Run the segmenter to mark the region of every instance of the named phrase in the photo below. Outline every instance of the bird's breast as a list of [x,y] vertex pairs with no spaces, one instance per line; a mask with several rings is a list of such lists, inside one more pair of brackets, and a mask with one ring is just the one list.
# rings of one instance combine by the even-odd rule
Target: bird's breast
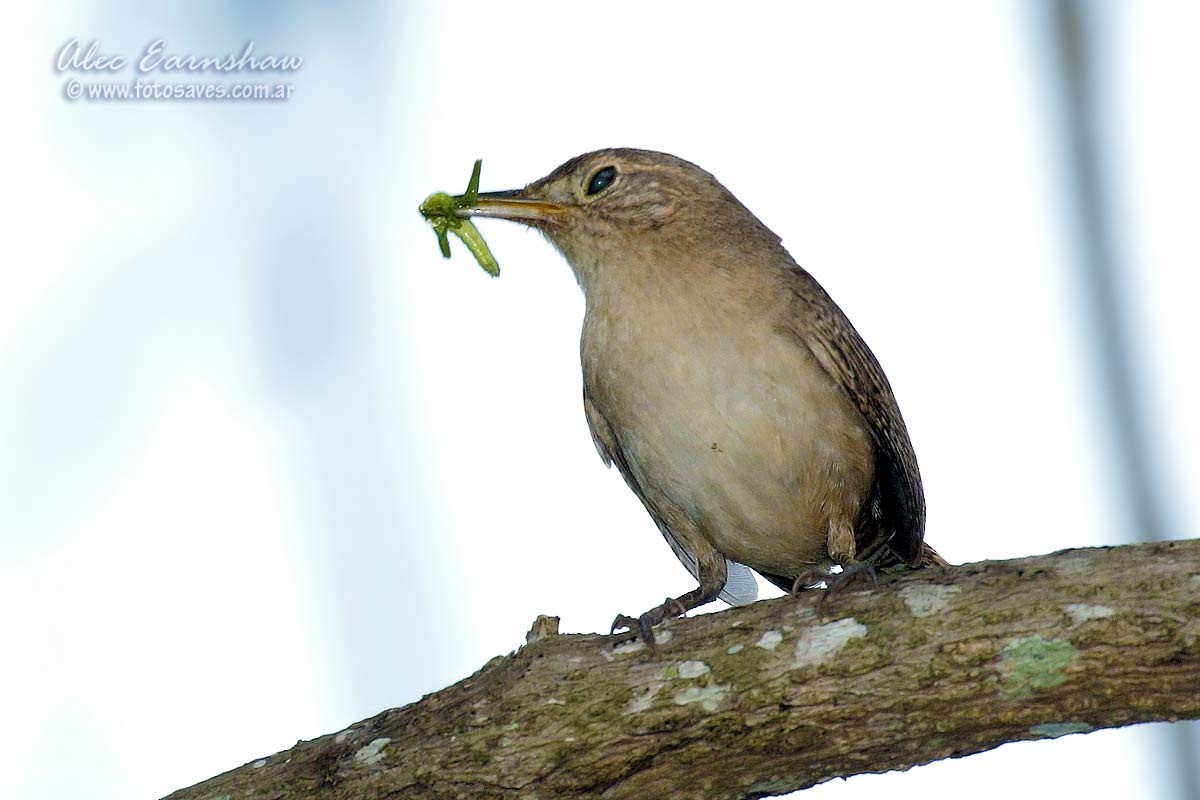
[[637,293],[617,298],[589,299],[582,340],[583,373],[590,394],[611,426],[631,470],[648,495],[664,497],[689,516],[717,549],[733,560],[776,574],[792,575],[823,557],[830,518],[841,516],[853,523],[866,497],[873,473],[873,450],[864,423],[839,385],[825,372],[802,343],[782,332],[776,317],[750,310],[762,303],[738,294],[744,287],[697,285],[689,287],[641,287]]

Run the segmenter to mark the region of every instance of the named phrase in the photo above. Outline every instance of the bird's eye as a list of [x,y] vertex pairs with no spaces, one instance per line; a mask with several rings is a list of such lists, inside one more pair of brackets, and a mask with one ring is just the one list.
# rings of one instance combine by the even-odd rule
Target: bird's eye
[[587,192],[588,196],[597,194],[609,186],[614,180],[617,174],[615,167],[609,166],[601,169],[593,175],[588,185]]

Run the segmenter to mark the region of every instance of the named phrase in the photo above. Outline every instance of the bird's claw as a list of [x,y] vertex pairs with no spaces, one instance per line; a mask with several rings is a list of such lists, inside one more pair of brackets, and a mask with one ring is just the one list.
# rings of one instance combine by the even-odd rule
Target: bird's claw
[[[652,626],[662,623],[666,618],[680,616],[687,613],[687,607],[677,598],[667,598],[664,603],[644,613],[636,618],[621,614],[615,618],[610,630],[610,636],[615,636],[614,645],[634,640],[641,640],[656,659],[660,656]],[[618,635],[617,630],[623,628],[628,629]]]
[[872,588],[878,588],[879,584],[878,571],[873,564],[863,561],[856,561],[848,565],[844,565],[840,573],[829,577],[826,582],[829,592],[841,592],[856,583],[866,582],[870,584]]
[[828,570],[817,566],[813,566],[803,572],[794,579],[790,592],[791,594],[796,595],[802,591],[807,589],[814,588],[821,583],[828,583],[832,576]]
[[[659,658],[659,653],[652,628],[653,622],[648,618],[651,612],[647,613],[635,618],[620,614],[614,619],[610,634],[613,638],[613,646],[638,639],[646,646],[654,658]],[[628,629],[621,633],[616,633],[621,628]]]
[[872,588],[877,588],[879,584],[878,572],[875,566],[867,561],[855,561],[843,566],[840,573],[833,573],[826,569],[814,566],[796,577],[790,591],[794,596],[806,589],[814,588],[819,584],[824,583],[827,589],[818,596],[816,606],[819,610],[830,598],[845,591],[857,583],[868,582]]
[[610,629],[610,635],[615,635],[618,629],[625,628],[636,635],[636,630],[639,623],[639,619],[622,614],[618,614],[615,618]]
[[871,588],[878,588],[879,582],[877,571],[874,565],[863,561],[856,561],[847,565],[843,565],[841,573],[829,575],[826,579],[826,591],[822,593],[817,601],[816,607],[819,611],[830,598],[842,593],[854,585],[865,582],[870,584]]

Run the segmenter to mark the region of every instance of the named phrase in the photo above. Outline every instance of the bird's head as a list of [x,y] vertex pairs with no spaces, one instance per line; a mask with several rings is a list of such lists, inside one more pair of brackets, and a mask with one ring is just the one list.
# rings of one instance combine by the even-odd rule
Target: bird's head
[[460,216],[501,218],[521,222],[541,231],[568,259],[584,287],[615,265],[646,255],[651,262],[662,252],[686,253],[714,240],[722,240],[760,230],[770,235],[758,220],[708,172],[675,156],[651,151],[619,148],[594,151],[571,159],[543,177],[518,190],[479,193],[477,205],[456,211]]

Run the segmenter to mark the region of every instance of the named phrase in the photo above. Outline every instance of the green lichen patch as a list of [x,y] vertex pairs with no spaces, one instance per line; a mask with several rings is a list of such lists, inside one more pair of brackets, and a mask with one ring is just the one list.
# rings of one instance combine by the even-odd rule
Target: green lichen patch
[[1071,618],[1074,623],[1079,624],[1094,620],[1112,617],[1115,613],[1113,609],[1107,606],[1096,604],[1072,603],[1064,606],[1064,612]]
[[637,714],[650,709],[653,704],[654,699],[662,685],[657,683],[636,695],[623,706],[622,715]]
[[921,618],[935,616],[949,608],[955,596],[961,591],[961,587],[953,585],[943,585],[923,583],[915,583],[902,586],[899,594],[913,616]]
[[370,766],[378,763],[383,759],[386,746],[390,743],[391,739],[387,737],[382,737],[374,740],[367,745],[361,748],[356,752],[354,757],[356,762]]
[[1054,560],[1054,568],[1062,574],[1067,576],[1071,576],[1085,574],[1091,572],[1093,568],[1093,559],[1088,554],[1082,553],[1077,555],[1061,556]]
[[770,652],[750,648],[733,655],[722,654],[710,659],[713,673],[723,683],[727,683],[736,694],[740,695],[747,692],[756,694],[763,689],[764,680],[772,670],[782,668],[783,664],[777,656]]
[[755,646],[767,650],[774,650],[782,640],[783,636],[781,632],[777,630],[768,630],[762,634]]
[[1067,735],[1079,733],[1087,733],[1093,730],[1093,726],[1083,722],[1065,722],[1061,723],[1044,723],[1030,727],[1030,733],[1041,738],[1056,738]]
[[673,700],[676,705],[689,705],[698,702],[705,711],[712,712],[718,709],[729,693],[729,687],[725,685],[711,685],[706,687],[691,686],[683,688],[675,693]]
[[1060,685],[1067,680],[1066,669],[1076,658],[1079,652],[1068,641],[1047,638],[1037,635],[1013,640],[1002,649],[998,668],[1001,678],[1000,696],[1009,701],[1028,698],[1036,691]]
[[796,645],[793,657],[792,668],[800,668],[820,665],[834,658],[853,640],[866,637],[868,631],[867,627],[853,618],[845,618],[822,625],[812,626],[803,631]]

